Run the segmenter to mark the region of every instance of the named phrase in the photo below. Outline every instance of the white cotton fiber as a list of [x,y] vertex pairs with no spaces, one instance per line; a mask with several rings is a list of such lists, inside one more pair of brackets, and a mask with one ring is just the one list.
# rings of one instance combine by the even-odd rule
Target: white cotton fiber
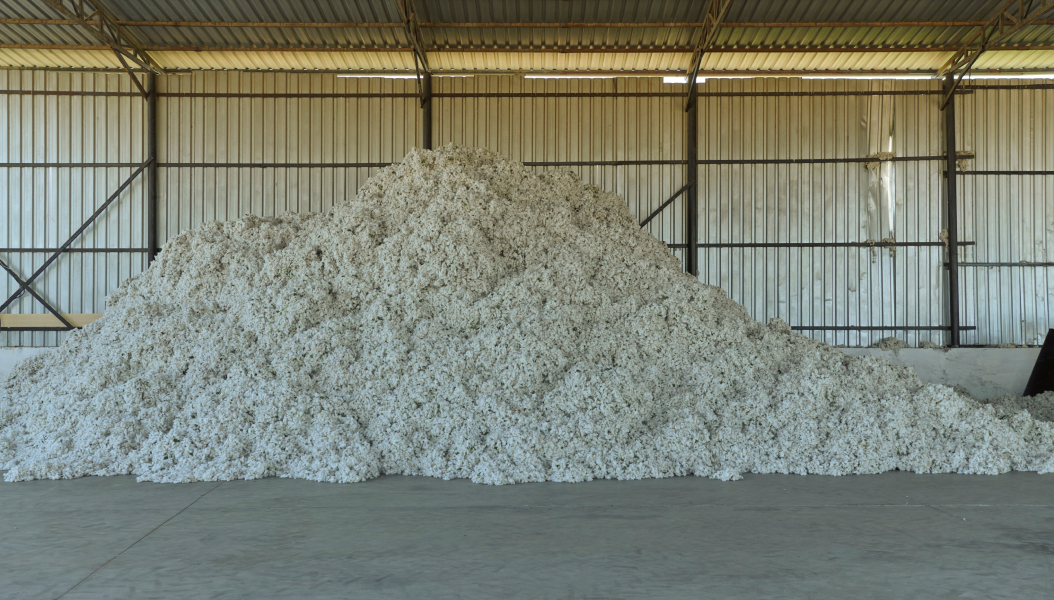
[[413,474],[496,483],[699,475],[733,480],[745,472],[845,474],[889,471],[985,473],[1054,469],[1053,424],[1033,419],[1024,404],[983,405],[944,386],[924,385],[911,371],[871,357],[853,358],[790,331],[785,323],[758,324],[721,291],[686,276],[661,242],[641,231],[618,196],[586,185],[568,170],[534,175],[520,164],[483,150],[448,147],[433,152],[417,151],[370,179],[355,198],[322,215],[291,215],[205,224],[169,242],[149,272],[123,283],[100,320],[69,336],[60,348],[22,362],[0,389],[0,462],[8,481],[131,473],[147,481],[178,482],[276,476],[351,483],[384,474]]

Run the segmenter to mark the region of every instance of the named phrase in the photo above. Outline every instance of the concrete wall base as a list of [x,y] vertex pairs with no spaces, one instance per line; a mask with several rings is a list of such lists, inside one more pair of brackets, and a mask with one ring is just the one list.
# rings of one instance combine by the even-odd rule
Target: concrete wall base
[[883,358],[895,364],[912,367],[924,382],[954,386],[959,385],[977,399],[987,399],[1011,393],[1019,395],[1023,393],[1040,351],[1038,347],[1028,348],[977,348],[931,349],[903,348],[896,352],[877,348],[839,348],[845,353],[857,356],[874,356]]

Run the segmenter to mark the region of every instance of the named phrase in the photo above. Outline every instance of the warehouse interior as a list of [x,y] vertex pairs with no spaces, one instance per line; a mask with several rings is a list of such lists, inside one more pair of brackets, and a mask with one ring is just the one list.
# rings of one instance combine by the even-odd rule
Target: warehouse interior
[[[720,288],[759,323],[780,319],[797,333],[853,356],[873,356],[915,369],[923,382],[956,387],[980,400],[1023,393],[1054,320],[1054,0],[850,0],[650,2],[632,0],[321,0],[314,2],[127,0],[0,0],[0,198],[5,222],[0,229],[0,375],[6,378],[17,362],[46,352],[101,316],[122,284],[147,272],[165,244],[209,222],[330,211],[413,150],[453,145],[490,149],[540,174],[560,168],[623,198],[634,220],[701,282]],[[499,486],[394,475],[348,486],[284,479],[173,484],[135,483],[134,475],[0,484],[0,586],[14,597],[579,597],[1043,597],[1051,593],[1050,476],[1020,471],[996,476],[895,473],[849,477],[754,475],[729,483],[698,477]]]

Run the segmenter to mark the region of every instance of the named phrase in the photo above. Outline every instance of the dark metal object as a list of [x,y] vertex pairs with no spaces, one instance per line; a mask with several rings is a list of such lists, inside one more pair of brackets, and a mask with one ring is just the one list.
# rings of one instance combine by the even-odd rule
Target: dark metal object
[[433,149],[433,108],[432,83],[432,75],[426,72],[421,75],[421,82],[422,96],[421,100],[422,114],[422,148],[429,150]]
[[1032,372],[1023,394],[1025,396],[1034,396],[1045,392],[1054,391],[1054,329],[1049,329]]
[[[698,188],[697,181],[699,176],[698,143],[698,102],[692,98],[686,114],[686,155],[687,159],[686,172],[686,179],[690,182],[686,197],[686,223],[685,238],[687,245],[685,253],[684,267],[686,272],[697,278],[699,274],[698,265]],[[699,86],[690,80],[693,89]]]
[[[896,247],[944,247],[944,242],[761,242],[759,243],[699,243],[698,248],[873,248]],[[683,248],[686,244],[667,244],[671,248]],[[976,242],[959,242],[959,246],[968,245],[974,245]]]
[[306,163],[287,162],[277,163],[220,162],[213,163],[205,162],[170,163],[160,162],[157,167],[164,168],[374,168],[385,167],[396,163]]
[[997,90],[1046,89],[1054,89],[1054,84],[1046,83],[1034,83],[1032,84],[1022,84],[1018,85],[1002,84],[970,84],[962,86],[956,91],[969,91],[967,92],[990,90]]
[[0,90],[0,96],[6,95],[25,96],[91,96],[114,97],[141,97],[141,93],[133,92],[84,91],[61,91],[39,90]]
[[[826,158],[804,159],[710,159],[698,160],[698,164],[703,165],[764,164],[831,164],[854,163],[887,162],[914,162],[946,160],[945,155],[935,155],[931,156],[916,156],[892,157],[883,159],[873,158]],[[972,158],[972,155],[961,155],[957,158]]]
[[645,219],[640,223],[641,229],[649,223],[657,216],[668,206],[674,202],[684,192],[694,185],[695,181],[693,180],[683,186],[667,200],[656,209]]
[[157,129],[157,100],[156,77],[153,72],[146,75],[148,93],[146,111],[146,149],[149,166],[147,171],[145,216],[146,222],[145,242],[148,249],[147,260],[148,268],[158,251],[157,218],[158,192],[157,152],[158,148]]
[[950,73],[945,80],[945,88],[949,92],[944,108],[946,155],[946,175],[947,196],[946,194],[948,244],[947,248],[949,266],[948,271],[949,315],[950,331],[949,346],[956,347],[960,345],[958,248],[957,189],[956,175],[957,162],[955,130],[955,106],[953,90],[955,85],[954,74]]
[[[703,56],[715,41],[717,32],[731,4],[731,0],[709,0],[705,12],[700,30],[700,36],[692,54],[687,71],[687,84],[685,110],[689,110],[695,103],[698,92],[697,78]],[[694,176],[688,178],[694,179]]]
[[[432,98],[596,98],[609,97],[613,98],[664,97],[681,97],[685,94],[679,92],[614,92],[432,92]],[[294,98],[417,98],[420,94],[399,92],[383,93],[277,93],[165,92],[157,94],[161,97],[194,98],[252,98],[261,99]],[[812,92],[789,91],[727,92],[697,92],[697,97],[801,97],[876,96],[922,96],[943,94],[941,90],[868,90],[864,91],[834,91]],[[133,93],[100,93],[100,95],[138,95]],[[956,93],[972,93],[972,90],[961,90]]]
[[419,93],[221,93],[205,92],[201,93],[193,92],[163,92],[158,94],[159,97],[190,98],[239,98],[262,99],[299,98],[331,98],[335,99],[352,98],[419,98]]
[[[988,20],[945,64],[938,72],[938,75],[950,76],[945,89],[946,96],[941,106],[942,111],[947,107],[957,87],[979,57],[986,51],[993,48],[998,50],[999,43],[1033,22],[1044,13],[1054,9],[1054,0],[1038,0],[1038,6],[1036,0],[1006,0],[995,15]],[[1018,9],[1011,15],[1010,8],[1016,4]],[[973,45],[979,38],[980,42],[977,46]],[[957,71],[959,76],[955,78]]]
[[[148,248],[67,248],[63,252],[72,253],[134,253],[149,252]],[[51,253],[58,252],[59,248],[0,248],[0,253]]]
[[0,168],[113,168],[136,167],[142,164],[137,162],[127,163],[43,163],[23,162],[15,163],[10,161],[5,163],[0,163]]
[[[0,260],[0,265],[16,283],[20,288],[27,291],[44,306],[44,308],[57,317],[64,327],[73,327],[55,308],[25,283],[21,279],[6,263]],[[21,296],[21,292],[16,292],[15,299]]]
[[[1032,263],[1026,262],[959,262],[958,267],[1054,267],[1054,262],[1036,262]],[[945,267],[949,267],[949,263],[945,263]]]
[[97,217],[101,215],[110,204],[117,199],[120,195],[135,179],[141,173],[151,164],[152,159],[148,159],[125,180],[110,197],[71,235],[67,241],[26,280],[19,284],[19,288],[0,307],[0,312],[12,303],[54,262],[76,239],[79,235],[91,225]]
[[1054,175],[1054,171],[1026,170],[987,170],[983,171],[966,171],[956,173],[959,175],[990,175],[994,176],[1003,175],[1033,175],[1037,176]]
[[78,328],[74,326],[70,325],[69,326],[59,327],[6,327],[0,328],[0,331],[5,332],[58,332],[71,331]]
[[164,72],[138,41],[119,25],[98,0],[43,0],[51,7],[74,21],[90,34],[103,43],[113,52],[134,84],[146,99],[147,93],[139,79],[128,65],[128,60],[148,71],[159,73]]
[[[949,326],[791,326],[791,330],[815,330],[838,331],[932,331],[950,330]],[[975,326],[965,326],[958,328],[962,330],[976,330]]]

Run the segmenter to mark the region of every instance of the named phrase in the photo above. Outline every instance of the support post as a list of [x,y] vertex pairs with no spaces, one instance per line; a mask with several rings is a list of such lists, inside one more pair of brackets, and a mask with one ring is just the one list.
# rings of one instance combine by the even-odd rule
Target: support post
[[[686,193],[686,228],[685,271],[696,277],[699,275],[698,264],[698,156],[698,103],[694,93],[687,108],[686,123],[686,180],[692,182]],[[697,83],[693,81],[688,84],[696,88]]]
[[955,117],[955,102],[953,90],[956,83],[954,74],[949,73],[945,79],[945,90],[949,93],[944,109],[944,116],[946,151],[946,204],[948,239],[947,243],[948,257],[948,293],[950,334],[949,345],[954,348],[960,345],[959,280],[958,234],[957,203]]
[[421,88],[422,96],[421,100],[422,112],[422,148],[428,150],[433,150],[432,131],[433,122],[432,115],[433,114],[432,107],[433,102],[432,93],[432,74],[424,71],[421,75]]
[[145,210],[146,232],[147,266],[152,263],[158,251],[157,220],[158,186],[157,159],[158,150],[157,131],[157,100],[156,77],[154,73],[148,73],[146,77],[147,81],[146,120],[146,146],[147,158],[150,162],[147,171],[146,204]]

